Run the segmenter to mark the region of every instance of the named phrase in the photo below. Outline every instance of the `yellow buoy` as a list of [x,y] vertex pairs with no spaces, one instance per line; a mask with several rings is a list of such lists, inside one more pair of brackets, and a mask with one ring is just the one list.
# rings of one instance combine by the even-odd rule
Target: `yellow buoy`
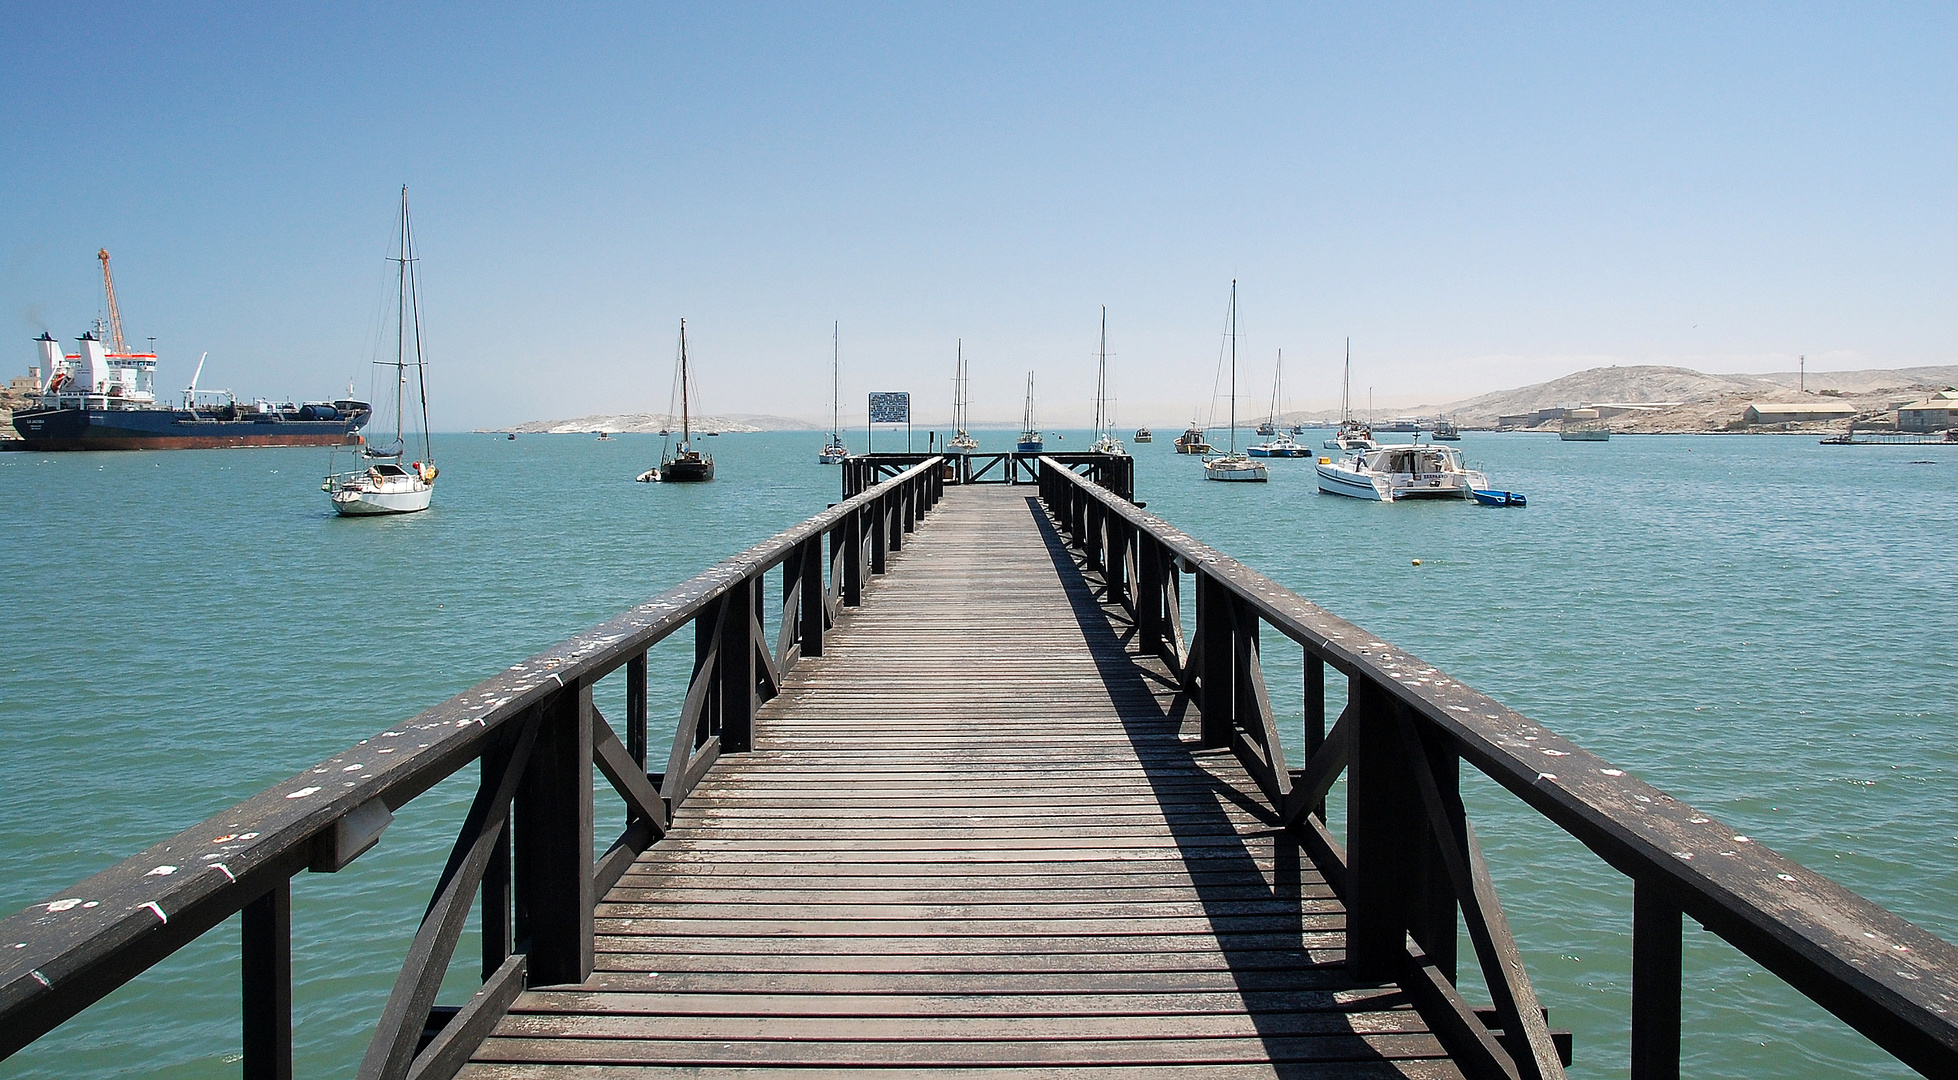
[[1412,559],[1412,565],[1417,567],[1423,564],[1420,559]]

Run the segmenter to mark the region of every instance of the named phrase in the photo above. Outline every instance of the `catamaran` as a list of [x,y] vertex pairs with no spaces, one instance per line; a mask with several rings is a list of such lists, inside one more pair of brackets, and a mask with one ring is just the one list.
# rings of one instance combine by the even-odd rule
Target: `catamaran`
[[1027,387],[1023,419],[1023,428],[1016,445],[1016,451],[1022,453],[1040,453],[1044,448],[1044,440],[1041,432],[1037,429],[1034,408],[1034,373],[1030,371],[1027,378]]
[[848,457],[848,451],[840,436],[840,322],[833,325],[833,346],[832,425],[827,442],[819,453],[819,464],[838,464]]
[[678,444],[670,449],[663,441],[661,465],[636,477],[641,482],[706,482],[714,479],[715,467],[713,457],[691,447],[690,407],[691,383],[688,361],[685,320],[681,319],[677,379],[682,419],[681,438]]
[[1121,442],[1112,436],[1113,420],[1107,403],[1106,376],[1106,307],[1102,306],[1100,349],[1098,355],[1098,382],[1095,421],[1096,438],[1089,448],[1090,452],[1126,456],[1126,451]]
[[1388,446],[1356,453],[1349,458],[1316,466],[1319,491],[1374,501],[1391,502],[1417,498],[1470,499],[1474,491],[1490,488],[1485,474],[1465,467],[1460,450],[1450,447],[1418,444]]
[[[358,453],[370,463],[365,468],[343,472],[330,471],[321,486],[336,513],[345,516],[369,516],[417,512],[429,507],[438,470],[433,463],[428,431],[425,370],[419,314],[418,279],[406,185],[401,190],[398,255],[392,261],[397,262],[397,354],[392,364],[376,360],[377,366],[393,369],[395,435],[391,444],[377,449],[363,444]],[[405,399],[408,369],[415,369],[420,418],[420,459],[403,466],[407,451],[405,436]]]
[[1231,375],[1230,388],[1230,452],[1221,457],[1206,458],[1204,462],[1206,480],[1244,482],[1268,482],[1268,467],[1235,450],[1236,420],[1235,408],[1236,394],[1237,310],[1236,282],[1233,278],[1231,290],[1229,330]]
[[954,427],[956,432],[948,444],[948,448],[957,452],[970,452],[977,449],[977,441],[967,431],[968,392],[969,388],[967,368],[962,351],[962,339],[959,339],[955,375]]

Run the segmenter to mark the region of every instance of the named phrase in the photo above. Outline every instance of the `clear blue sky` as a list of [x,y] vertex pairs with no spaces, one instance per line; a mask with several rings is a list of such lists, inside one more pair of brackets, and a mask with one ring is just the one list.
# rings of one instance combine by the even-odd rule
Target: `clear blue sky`
[[94,250],[113,252],[126,329],[158,340],[165,386],[182,386],[201,351],[212,353],[203,384],[261,395],[320,397],[366,376],[398,185],[409,184],[423,253],[436,423],[446,429],[666,405],[678,319],[687,317],[709,410],[823,415],[831,323],[841,320],[847,411],[866,389],[912,389],[927,421],[947,408],[955,340],[965,338],[978,418],[1017,419],[1025,371],[1037,369],[1050,423],[1088,417],[1098,306],[1106,303],[1123,419],[1168,424],[1209,403],[1230,279],[1240,279],[1246,407],[1261,412],[1280,346],[1294,406],[1337,401],[1340,342],[1354,338],[1355,382],[1388,403],[1438,402],[1608,363],[1673,363],[1713,371],[1896,366],[1956,362],[1958,10],[1951,5],[1417,6],[555,6],[554,14],[327,5],[299,15],[262,6],[6,4],[0,266],[9,374],[26,369],[34,333],[75,338],[102,306]]

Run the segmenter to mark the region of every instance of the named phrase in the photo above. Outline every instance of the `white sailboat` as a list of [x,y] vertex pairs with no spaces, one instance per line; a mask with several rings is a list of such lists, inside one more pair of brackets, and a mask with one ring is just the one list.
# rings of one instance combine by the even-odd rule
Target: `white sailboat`
[[962,339],[959,339],[955,377],[954,428],[956,432],[948,443],[948,448],[956,452],[971,452],[978,448],[977,440],[967,432],[967,413],[969,405],[969,387],[967,366],[962,354]]
[[1236,416],[1235,410],[1236,392],[1237,301],[1235,279],[1232,280],[1229,327],[1231,376],[1230,391],[1230,431],[1231,451],[1224,456],[1204,459],[1205,479],[1232,482],[1267,482],[1269,477],[1268,467],[1235,450]]
[[1098,380],[1095,422],[1096,438],[1089,448],[1090,452],[1126,456],[1126,450],[1121,442],[1112,436],[1113,420],[1107,401],[1106,307],[1102,306],[1100,345],[1098,356]]
[[[336,512],[344,516],[369,516],[417,512],[428,508],[439,469],[433,464],[428,432],[425,370],[419,314],[418,277],[405,184],[401,193],[399,251],[396,260],[398,281],[397,354],[392,364],[376,361],[378,366],[392,368],[395,385],[395,437],[389,446],[376,449],[362,445],[360,456],[371,463],[364,468],[345,472],[330,471],[321,485]],[[405,414],[407,371],[414,368],[420,413],[421,458],[406,465]]]
[[1031,370],[1028,374],[1025,404],[1023,415],[1023,429],[1016,445],[1016,451],[1020,453],[1040,453],[1044,447],[1044,439],[1041,432],[1037,429],[1034,408],[1034,374]]
[[840,322],[833,325],[833,348],[832,425],[827,442],[819,453],[819,464],[838,464],[848,457],[849,453],[840,436]]
[[1266,422],[1259,426],[1258,434],[1271,437],[1265,442],[1248,447],[1249,456],[1269,458],[1273,457],[1292,458],[1311,456],[1309,448],[1297,442],[1291,432],[1281,430],[1280,423],[1283,408],[1282,393],[1282,348],[1277,355],[1271,411]]
[[1324,448],[1350,452],[1372,450],[1378,448],[1369,425],[1352,417],[1350,401],[1350,336],[1346,341],[1345,369],[1342,386],[1342,421],[1334,437],[1326,440],[1323,444]]

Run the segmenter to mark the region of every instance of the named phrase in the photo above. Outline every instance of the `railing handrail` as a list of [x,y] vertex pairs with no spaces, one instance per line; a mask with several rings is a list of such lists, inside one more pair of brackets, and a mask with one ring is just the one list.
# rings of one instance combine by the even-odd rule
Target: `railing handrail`
[[[390,813],[480,756],[505,726],[571,684],[596,681],[686,625],[726,591],[783,563],[800,545],[820,536],[894,489],[939,467],[936,455],[674,586],[612,619],[561,642],[46,899],[0,921],[0,1032],[27,1010],[47,1008],[69,1015],[106,993],[81,975],[120,963],[139,971],[243,908],[257,893],[239,883],[291,876],[312,862],[316,840],[357,811],[380,800]],[[15,1048],[16,1040],[0,1036],[0,1058]]]
[[1056,462],[1043,462],[1042,474],[1071,486],[1223,588],[1281,633],[1345,674],[1371,682],[1451,739],[1461,756],[1635,882],[1657,886],[1665,899],[1889,1051],[1920,1070],[1958,1068],[1958,947],[1667,794],[1397,647],[1322,608]]

